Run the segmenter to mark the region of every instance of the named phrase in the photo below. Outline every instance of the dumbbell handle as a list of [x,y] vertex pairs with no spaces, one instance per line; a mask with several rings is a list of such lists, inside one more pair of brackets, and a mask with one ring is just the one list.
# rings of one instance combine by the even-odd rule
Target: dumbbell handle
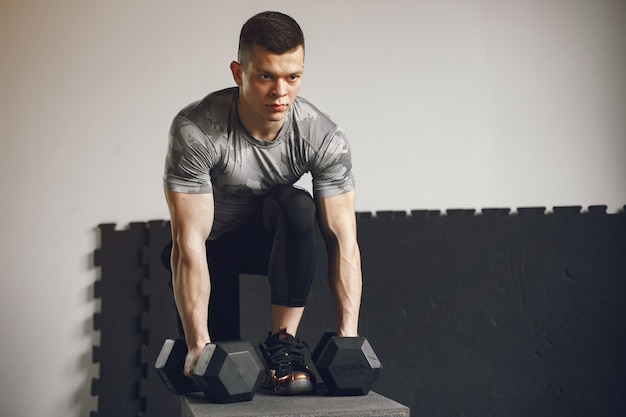
[[155,363],[155,368],[168,389],[168,390],[177,395],[181,395],[201,391],[200,387],[194,380],[183,375],[183,370],[186,356],[188,351],[184,338],[177,339],[166,339]]

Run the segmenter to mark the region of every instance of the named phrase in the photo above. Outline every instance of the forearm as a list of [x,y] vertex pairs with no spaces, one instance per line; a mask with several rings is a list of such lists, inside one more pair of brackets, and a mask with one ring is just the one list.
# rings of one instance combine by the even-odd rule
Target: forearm
[[356,219],[354,209],[354,191],[336,196],[318,199],[318,206],[321,231],[325,238],[328,254],[329,277],[331,290],[333,296],[339,336],[357,336],[362,287],[362,280],[360,254],[356,234]]
[[172,253],[172,264],[174,297],[184,331],[187,344],[189,348],[202,348],[205,344],[210,342],[210,336],[208,330],[208,306],[211,286],[205,252],[199,249],[195,250],[186,249],[182,252],[175,244]]
[[171,218],[172,246],[171,260],[174,298],[176,303],[189,350],[196,349],[200,351],[210,340],[208,329],[208,307],[210,291],[210,280],[206,256],[205,242],[210,233],[213,221],[214,207],[212,194],[188,194],[165,190],[165,194]]
[[329,277],[335,308],[339,336],[358,336],[358,326],[362,289],[362,281],[360,255],[358,244],[355,242],[344,247],[337,244],[329,246]]

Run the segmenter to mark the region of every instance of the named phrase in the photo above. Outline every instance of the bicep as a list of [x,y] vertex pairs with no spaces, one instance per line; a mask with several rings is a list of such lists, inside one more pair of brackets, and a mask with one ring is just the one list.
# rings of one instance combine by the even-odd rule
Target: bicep
[[356,240],[356,218],[354,208],[355,191],[351,191],[337,196],[318,199],[318,205],[320,224],[323,233],[327,241],[335,241],[338,243],[348,243]]
[[170,214],[173,244],[179,248],[198,248],[200,244],[204,248],[204,243],[210,234],[213,222],[214,212],[214,207],[213,194],[209,193],[199,194],[190,194],[166,190],[165,193]]

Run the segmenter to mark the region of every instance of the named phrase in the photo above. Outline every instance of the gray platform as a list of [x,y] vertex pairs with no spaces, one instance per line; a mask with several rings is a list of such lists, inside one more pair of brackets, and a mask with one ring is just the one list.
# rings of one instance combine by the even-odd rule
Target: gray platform
[[259,391],[252,401],[228,404],[211,404],[200,394],[183,396],[181,417],[227,417],[231,416],[244,417],[328,417],[332,416],[351,417],[374,416],[395,417],[410,417],[409,408],[399,403],[371,391],[367,396],[345,397],[305,396],[282,397]]

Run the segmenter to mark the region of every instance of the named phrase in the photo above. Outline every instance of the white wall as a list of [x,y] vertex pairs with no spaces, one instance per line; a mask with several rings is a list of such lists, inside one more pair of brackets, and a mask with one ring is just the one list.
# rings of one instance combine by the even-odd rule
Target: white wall
[[169,123],[177,109],[213,90],[231,85],[228,64],[234,58],[239,28],[249,16],[264,9],[281,9],[299,20],[307,37],[307,71],[302,94],[342,123],[352,140],[358,186],[358,211],[503,207],[607,204],[613,213],[626,203],[626,47],[626,1],[617,0],[574,1],[570,0],[318,1],[302,3],[275,0],[227,2],[193,0],[73,1],[0,0],[0,124],[2,131],[0,154],[0,252],[3,275],[0,296],[0,414],[4,416],[85,416],[94,405],[88,384],[98,368],[91,365],[92,315],[98,306],[91,293],[98,272],[91,266],[93,250],[98,246],[97,223],[110,222],[120,224],[168,217],[161,190],[161,173]]

